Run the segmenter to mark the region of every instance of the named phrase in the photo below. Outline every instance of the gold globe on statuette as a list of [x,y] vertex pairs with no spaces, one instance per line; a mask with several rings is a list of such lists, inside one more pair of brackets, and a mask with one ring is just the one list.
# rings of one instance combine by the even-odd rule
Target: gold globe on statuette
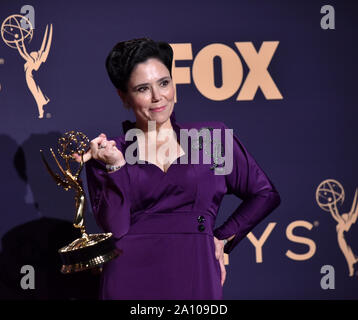
[[[67,191],[70,189],[75,189],[75,200],[76,212],[73,224],[74,227],[80,229],[81,237],[75,240],[68,245],[58,250],[63,264],[61,270],[62,273],[69,273],[81,271],[93,268],[110,260],[118,256],[121,252],[115,246],[111,233],[93,234],[87,234],[85,229],[84,220],[84,215],[86,204],[86,199],[82,181],[80,175],[84,165],[83,156],[89,146],[89,138],[81,132],[70,131],[65,133],[64,136],[58,139],[58,153],[65,162],[66,167],[63,168],[56,156],[52,148],[49,149],[59,169],[63,176],[53,172],[40,149],[41,157],[47,170],[56,183]],[[74,156],[75,152],[81,156],[81,161],[75,173],[71,170],[70,161],[76,162]]]

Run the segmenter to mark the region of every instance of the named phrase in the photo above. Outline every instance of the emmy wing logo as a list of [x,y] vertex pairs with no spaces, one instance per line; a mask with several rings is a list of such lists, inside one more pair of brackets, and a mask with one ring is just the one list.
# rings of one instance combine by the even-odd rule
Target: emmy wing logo
[[[40,88],[36,83],[33,76],[33,71],[38,71],[42,63],[46,62],[50,50],[52,39],[52,24],[51,24],[48,32],[48,27],[47,25],[40,50],[28,53],[24,42],[30,43],[33,37],[33,29],[30,20],[21,15],[16,14],[10,16],[4,20],[1,26],[1,36],[6,45],[17,50],[20,55],[25,61],[24,67],[26,82],[30,91],[35,99],[38,109],[39,118],[43,118],[44,112],[44,106],[51,100],[46,96],[44,95]],[[29,28],[25,30],[21,25],[21,21],[25,21]]]
[[321,209],[330,213],[332,217],[337,223],[336,227],[338,244],[347,262],[349,271],[349,276],[354,276],[354,266],[358,261],[358,256],[354,254],[351,248],[347,243],[344,236],[344,233],[349,231],[352,225],[357,222],[358,210],[357,203],[358,189],[356,189],[351,210],[347,213],[340,214],[337,207],[338,203],[342,204],[344,202],[345,194],[342,186],[337,180],[329,179],[322,182],[318,187],[316,191],[316,200]]

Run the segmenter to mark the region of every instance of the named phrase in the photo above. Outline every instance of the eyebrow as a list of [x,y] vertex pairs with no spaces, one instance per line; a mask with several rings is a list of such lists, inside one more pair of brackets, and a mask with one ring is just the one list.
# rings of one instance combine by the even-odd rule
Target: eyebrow
[[[144,83],[136,85],[133,89],[137,89],[135,88],[142,86],[149,85],[149,83]],[[160,82],[164,80],[165,79],[171,78],[168,76],[166,76],[161,78],[156,82]]]

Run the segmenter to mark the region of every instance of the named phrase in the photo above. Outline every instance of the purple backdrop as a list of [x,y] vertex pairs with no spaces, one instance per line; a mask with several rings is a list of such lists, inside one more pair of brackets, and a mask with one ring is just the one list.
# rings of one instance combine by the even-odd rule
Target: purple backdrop
[[[1,1],[0,5],[1,24],[10,15],[21,14],[21,8],[27,4],[33,6],[35,23],[32,41],[25,44],[29,53],[40,49],[47,24],[53,26],[51,48],[47,59],[33,75],[37,84],[50,100],[45,107],[44,118],[39,119],[36,102],[25,80],[24,61],[17,50],[8,46],[0,38],[0,97],[1,193],[0,297],[42,299],[57,297],[76,299],[96,296],[98,275],[89,272],[70,276],[60,275],[56,250],[77,236],[71,228],[74,211],[73,193],[64,191],[55,185],[41,163],[39,149],[43,148],[49,160],[49,147],[54,147],[58,138],[65,132],[71,130],[83,131],[92,139],[103,131],[110,136],[122,134],[121,122],[126,119],[134,120],[134,116],[123,107],[106,73],[104,61],[109,51],[117,41],[146,36],[174,44],[191,44],[193,59],[176,61],[176,68],[190,67],[190,84],[177,84],[178,99],[175,109],[177,121],[221,120],[234,131],[276,186],[282,198],[281,206],[252,231],[257,240],[273,227],[262,247],[262,262],[258,261],[258,250],[251,239],[245,238],[229,257],[224,294],[225,299],[358,299],[358,265],[353,276],[349,276],[347,260],[337,241],[336,222],[329,213],[321,209],[316,202],[316,189],[321,182],[331,178],[342,184],[345,192],[344,202],[338,206],[340,214],[349,212],[358,183],[358,159],[356,125],[358,113],[355,103],[357,64],[357,25],[355,17],[358,7],[353,1],[329,1],[335,12],[335,29],[323,29],[321,25],[323,1],[179,1],[56,1]],[[223,44],[238,56],[243,66],[243,78],[240,86],[230,98],[212,101],[199,91],[193,77],[193,64],[200,50],[212,44]],[[258,53],[263,43],[279,42],[266,69],[283,99],[268,99],[259,87],[251,101],[236,101],[251,69],[234,42],[251,42]],[[20,267],[27,264],[35,266],[36,290],[22,290]],[[228,195],[222,204],[217,225],[221,224],[240,203],[240,199]],[[321,267],[331,265],[335,272],[335,289],[323,289]],[[356,222],[344,235],[346,242],[358,256],[358,227]],[[214,59],[215,85],[219,88],[224,77],[224,58]],[[88,210],[86,223],[90,232],[99,232],[92,215]],[[85,283],[88,289],[78,289],[78,283]]]

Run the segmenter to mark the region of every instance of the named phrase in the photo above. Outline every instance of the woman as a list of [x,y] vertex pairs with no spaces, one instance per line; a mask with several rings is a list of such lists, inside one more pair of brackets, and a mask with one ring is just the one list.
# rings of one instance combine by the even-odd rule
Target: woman
[[[189,137],[190,147],[186,148],[179,137],[182,130],[209,128],[209,134],[214,129],[229,129],[221,122],[206,122],[183,124],[177,123],[174,112],[174,87],[171,73],[173,52],[169,44],[144,38],[117,43],[105,62],[109,76],[126,108],[133,110],[137,122],[123,121],[122,126],[125,135],[131,129],[138,129],[136,162],[129,161],[129,150],[133,150],[133,141],[126,141],[124,135],[111,139],[103,133],[91,141],[89,150],[85,155],[88,188],[93,211],[98,225],[106,232],[112,232],[122,255],[103,265],[100,299],[222,299],[222,287],[225,280],[224,252],[228,253],[263,219],[279,205],[280,197],[274,186],[236,136],[233,136],[233,169],[226,175],[215,174],[216,164],[199,162],[194,164],[190,162],[193,138]],[[224,194],[234,194],[244,200],[223,225],[214,230],[215,219]],[[199,139],[199,160],[203,160],[205,149]],[[170,132],[163,139],[159,136],[164,132]],[[164,144],[167,152],[162,152]]]

